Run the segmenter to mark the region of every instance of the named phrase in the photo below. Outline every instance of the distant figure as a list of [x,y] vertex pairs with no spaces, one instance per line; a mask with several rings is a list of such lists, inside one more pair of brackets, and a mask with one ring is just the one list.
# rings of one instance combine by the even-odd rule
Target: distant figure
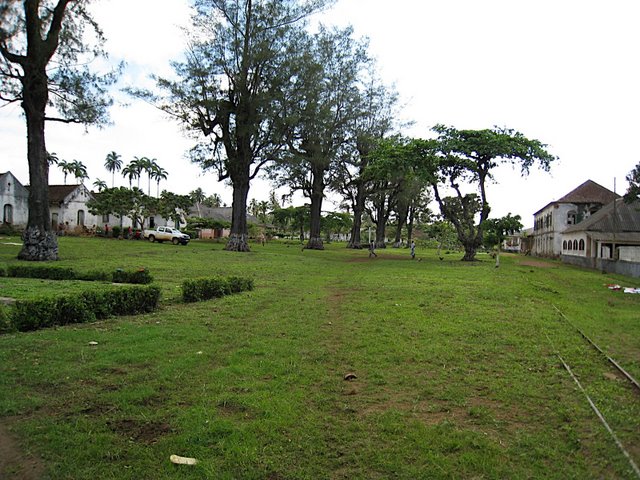
[[412,240],[410,247],[411,251],[411,256],[412,260],[415,259],[415,241]]
[[375,244],[372,240],[369,245],[369,258],[373,257],[371,256],[377,257],[377,255],[375,252]]

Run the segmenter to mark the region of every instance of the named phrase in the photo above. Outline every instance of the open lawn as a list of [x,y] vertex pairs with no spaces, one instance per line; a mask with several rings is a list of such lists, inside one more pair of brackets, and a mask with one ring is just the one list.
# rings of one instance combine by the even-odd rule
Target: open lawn
[[[608,290],[606,284],[640,287],[640,281],[523,257],[503,255],[499,270],[486,255],[474,264],[460,263],[461,254],[452,253],[441,262],[432,251],[417,250],[418,261],[410,261],[408,250],[378,250],[378,259],[333,243],[324,251],[302,251],[298,244],[272,243],[246,254],[224,252],[220,244],[193,241],[187,247],[126,240],[60,238],[61,265],[84,270],[147,267],[163,290],[162,308],[151,314],[0,337],[0,478],[107,479],[406,479],[635,478],[635,473],[555,354],[562,355],[636,463],[640,463],[640,394],[558,314],[558,309],[631,374],[640,380],[640,296]],[[181,304],[179,285],[183,279],[218,274],[252,276],[256,290],[201,303]],[[24,298],[37,292],[59,294],[61,283],[0,277],[0,297]],[[20,247],[0,238],[0,264],[13,263]],[[198,458],[196,466],[172,465],[168,459],[173,454]],[[80,282],[71,282],[65,292],[75,290]]]

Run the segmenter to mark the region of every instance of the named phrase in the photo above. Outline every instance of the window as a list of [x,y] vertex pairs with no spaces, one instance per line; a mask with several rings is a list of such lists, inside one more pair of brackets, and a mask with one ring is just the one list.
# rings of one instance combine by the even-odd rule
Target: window
[[573,250],[578,250],[578,244],[577,240],[573,240]]
[[106,214],[102,215],[102,221],[103,223],[108,224],[110,221],[110,216],[109,214]]
[[567,250],[567,241],[565,241],[567,240],[563,241],[563,250]]
[[83,210],[79,210],[77,214],[77,225],[80,226],[84,226],[85,222],[85,213]]
[[570,241],[568,241],[567,246],[567,250],[570,251],[572,250],[572,242]]
[[153,217],[149,217],[149,228],[151,229],[155,227],[155,217],[151,216]]
[[585,244],[584,239],[581,239],[579,242],[579,249],[580,251],[584,251],[585,249]]
[[573,225],[577,223],[577,212],[572,210],[573,211],[569,211],[567,215],[567,225]]
[[10,224],[14,223],[13,222],[13,208],[11,204],[6,204],[4,205],[3,214],[3,223]]

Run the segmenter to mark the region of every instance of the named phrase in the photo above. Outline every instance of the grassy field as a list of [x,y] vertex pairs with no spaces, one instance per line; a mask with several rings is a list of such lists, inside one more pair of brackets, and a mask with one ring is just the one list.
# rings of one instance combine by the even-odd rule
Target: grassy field
[[[640,380],[640,296],[607,290],[608,283],[639,287],[640,281],[518,256],[503,255],[499,270],[487,256],[474,264],[460,263],[461,254],[449,254],[440,262],[433,251],[416,251],[420,261],[411,261],[407,250],[378,250],[378,259],[335,243],[323,251],[302,251],[296,244],[272,243],[246,254],[223,252],[221,244],[193,242],[185,247],[143,242],[61,237],[59,265],[82,270],[147,267],[163,290],[162,308],[152,314],[0,337],[0,458],[4,449],[8,460],[0,461],[0,477],[71,479],[405,479],[635,478],[633,471],[556,356],[561,353],[636,463],[640,463],[640,395],[558,314],[558,309],[628,371]],[[198,304],[181,304],[179,285],[183,279],[218,274],[252,276],[256,290]],[[33,280],[0,278],[0,296],[20,298],[42,293],[58,294],[62,284]],[[13,263],[19,249],[15,239],[0,239],[0,263]],[[198,458],[197,466],[172,465],[169,460],[171,454]],[[63,291],[80,288],[75,281]]]

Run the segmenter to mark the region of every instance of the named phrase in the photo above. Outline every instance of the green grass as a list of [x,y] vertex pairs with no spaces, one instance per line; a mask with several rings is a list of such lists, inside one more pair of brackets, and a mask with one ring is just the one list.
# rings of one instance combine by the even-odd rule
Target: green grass
[[[421,261],[410,261],[407,250],[379,250],[379,258],[369,260],[366,251],[348,251],[343,244],[329,245],[326,251],[301,251],[300,247],[276,242],[244,254],[225,252],[220,244],[193,241],[187,247],[138,242],[64,237],[60,239],[61,264],[81,271],[147,267],[163,291],[163,307],[153,314],[0,337],[0,424],[8,425],[24,451],[40,457],[50,478],[89,479],[133,479],[464,478],[634,478],[632,471],[556,357],[556,349],[570,365],[635,460],[640,463],[640,393],[631,389],[555,310],[554,305],[635,376],[640,379],[640,296],[608,291],[606,283],[640,286],[638,280],[549,263],[525,265],[529,258],[503,255],[499,270],[488,257],[474,264],[461,263],[455,253],[440,261],[432,251],[417,251]],[[220,275],[251,275],[256,290],[206,302],[182,305],[179,286],[184,278]],[[1,279],[1,290],[19,298],[33,294],[25,279]],[[171,465],[170,454],[196,457],[200,463],[194,467]],[[20,247],[0,244],[0,262],[12,263]],[[36,280],[33,290],[55,294],[54,285]],[[344,381],[345,373],[355,373],[356,380]],[[73,289],[77,282],[61,282]]]

